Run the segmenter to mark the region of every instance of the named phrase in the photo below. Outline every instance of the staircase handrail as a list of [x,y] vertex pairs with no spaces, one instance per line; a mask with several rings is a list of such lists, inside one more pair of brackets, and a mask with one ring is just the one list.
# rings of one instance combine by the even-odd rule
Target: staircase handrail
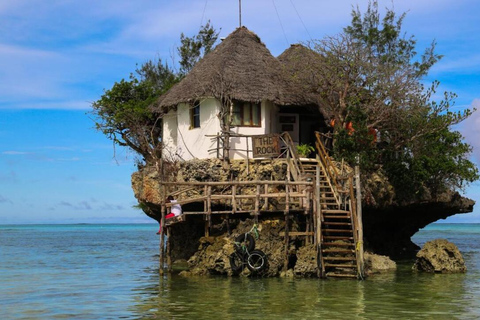
[[340,191],[345,189],[341,185],[340,180],[346,180],[340,178],[340,175],[331,158],[328,154],[324,145],[321,140],[320,133],[316,131],[315,133],[316,139],[316,143],[315,143],[321,166],[323,167],[327,178],[334,186],[335,195],[340,202],[339,190]]
[[293,170],[292,175],[295,181],[298,181],[302,175],[304,171],[303,167],[298,155],[297,150],[291,137],[289,133],[287,132],[283,132],[280,136],[280,137],[284,143],[287,149],[287,160],[289,164],[290,167],[293,167]]

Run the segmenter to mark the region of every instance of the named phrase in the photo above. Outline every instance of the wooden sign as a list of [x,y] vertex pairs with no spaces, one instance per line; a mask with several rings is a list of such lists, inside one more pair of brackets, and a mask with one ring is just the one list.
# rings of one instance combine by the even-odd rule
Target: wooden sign
[[276,157],[280,155],[280,151],[279,134],[267,134],[269,135],[264,135],[252,136],[253,146],[253,158],[270,157]]

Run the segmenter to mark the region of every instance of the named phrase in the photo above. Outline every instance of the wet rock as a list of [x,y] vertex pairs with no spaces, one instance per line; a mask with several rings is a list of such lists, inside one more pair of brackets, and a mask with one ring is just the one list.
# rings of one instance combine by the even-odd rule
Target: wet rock
[[286,271],[282,271],[279,276],[282,278],[294,278],[295,276],[294,271],[293,269],[289,269]]
[[297,259],[294,269],[294,273],[296,276],[307,277],[317,277],[317,267],[316,250],[315,245],[311,244],[306,246],[299,248],[296,255]]
[[369,275],[391,271],[393,271],[397,269],[396,263],[387,256],[375,254],[369,252],[365,252],[364,256],[365,264],[365,271],[367,275]]
[[456,245],[444,239],[438,239],[425,243],[424,247],[417,253],[417,259],[413,267],[414,270],[419,271],[442,273],[459,273],[466,272],[466,268],[464,260]]
[[[280,234],[285,228],[284,222],[276,220],[267,220],[259,222],[257,227],[258,231],[258,239],[253,229],[254,220],[248,219],[239,223],[230,235],[225,234],[215,237],[204,237],[200,238],[197,251],[192,255],[188,261],[190,269],[188,272],[181,272],[183,276],[217,274],[230,275],[234,275],[230,264],[229,257],[234,251],[234,241],[236,237],[247,232],[251,232],[255,239],[255,249],[263,251],[267,257],[267,266],[264,270],[254,275],[265,277],[272,277],[279,276],[284,264],[284,245],[283,238]],[[250,276],[252,275],[246,267],[241,273],[242,276]]]
[[228,274],[230,267],[228,257],[233,251],[233,242],[227,238],[223,237],[203,237],[199,240],[200,244],[197,252],[187,261],[190,268],[188,275],[198,275],[221,274]]

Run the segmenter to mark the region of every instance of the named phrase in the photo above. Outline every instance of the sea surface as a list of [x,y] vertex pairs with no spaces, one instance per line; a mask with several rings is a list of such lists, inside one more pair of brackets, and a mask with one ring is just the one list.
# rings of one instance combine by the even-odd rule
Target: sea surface
[[350,280],[288,279],[281,278],[267,279],[230,278],[221,276],[186,278],[175,275],[159,276],[159,239],[156,233],[158,225],[0,225],[0,319],[480,319],[480,224],[433,224],[417,233],[412,240],[420,245],[437,238],[445,238],[457,245],[463,254],[468,270],[466,274],[418,274],[411,271],[412,261],[403,261],[396,272],[373,276],[364,281]]

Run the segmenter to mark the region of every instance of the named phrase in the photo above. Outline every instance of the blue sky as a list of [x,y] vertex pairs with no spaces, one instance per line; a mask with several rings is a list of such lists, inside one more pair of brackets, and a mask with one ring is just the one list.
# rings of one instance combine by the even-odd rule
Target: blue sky
[[[0,223],[80,223],[111,222],[150,222],[148,218],[132,207],[136,203],[130,185],[130,175],[135,169],[135,156],[126,150],[116,149],[115,158],[112,143],[93,129],[93,123],[87,114],[92,102],[99,98],[103,91],[135,70],[136,64],[160,57],[175,66],[175,50],[181,32],[193,36],[209,18],[216,28],[221,28],[221,37],[228,36],[238,25],[238,0],[138,0],[17,0],[0,2]],[[437,52],[445,56],[433,69],[426,81],[441,80],[441,91],[453,91],[459,95],[454,111],[480,105],[480,25],[478,21],[480,2],[476,0],[402,0],[393,3],[396,12],[408,11],[403,30],[417,38],[419,53],[433,41],[437,40]],[[242,0],[242,23],[257,34],[276,57],[291,44],[336,34],[349,23],[352,4],[364,9],[368,1],[340,0]],[[480,110],[457,128],[474,147],[473,160],[480,164]],[[449,218],[449,222],[480,222],[480,184],[476,182],[467,189],[465,195],[479,202],[473,214],[459,215]],[[379,0],[380,8],[391,7],[392,1]]]

